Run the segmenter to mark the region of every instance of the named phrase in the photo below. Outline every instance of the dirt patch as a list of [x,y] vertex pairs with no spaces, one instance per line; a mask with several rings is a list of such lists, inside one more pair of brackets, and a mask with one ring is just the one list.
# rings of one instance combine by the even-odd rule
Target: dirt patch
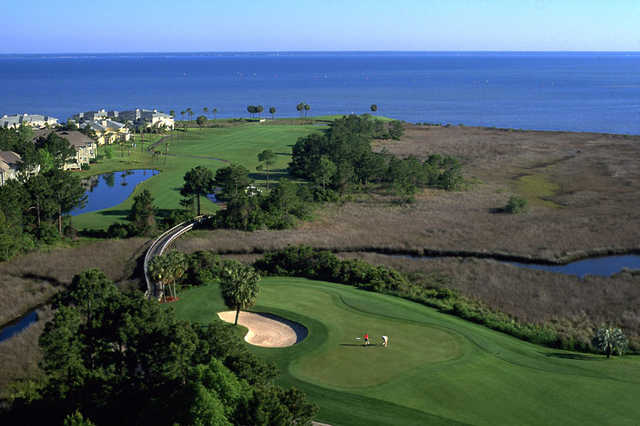
[[[247,327],[249,330],[245,337],[245,341],[256,346],[275,348],[289,347],[301,341],[307,336],[308,332],[306,328],[300,324],[268,313],[257,313],[240,311],[238,320],[238,324]],[[225,311],[217,314],[223,321],[234,324],[236,311]]]

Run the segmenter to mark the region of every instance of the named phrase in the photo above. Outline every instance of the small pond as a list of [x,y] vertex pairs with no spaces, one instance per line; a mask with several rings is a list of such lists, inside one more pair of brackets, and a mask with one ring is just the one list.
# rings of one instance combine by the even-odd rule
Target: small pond
[[87,202],[84,208],[80,209],[74,209],[69,213],[73,216],[105,209],[115,206],[125,201],[131,194],[137,185],[142,182],[159,173],[157,170],[149,169],[140,169],[136,170],[128,170],[108,173],[92,176],[82,181],[86,188]]
[[0,330],[0,342],[8,339],[19,333],[38,320],[38,316],[35,309],[28,313],[21,318],[6,326]]

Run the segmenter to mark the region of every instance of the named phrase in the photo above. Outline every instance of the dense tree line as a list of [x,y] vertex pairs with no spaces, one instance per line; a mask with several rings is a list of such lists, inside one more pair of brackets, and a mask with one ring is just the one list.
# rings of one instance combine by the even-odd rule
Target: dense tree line
[[402,123],[391,123],[386,129],[384,123],[366,116],[351,115],[334,121],[324,134],[315,133],[299,139],[293,148],[292,159],[289,167],[290,173],[294,176],[310,180],[315,184],[316,197],[320,199],[331,199],[334,193],[344,194],[355,186],[366,186],[373,183],[386,185],[402,196],[410,198],[419,187],[434,187],[450,190],[457,189],[462,182],[461,165],[455,158],[448,156],[433,155],[423,162],[414,157],[402,159],[384,152],[380,153],[373,152],[370,141],[375,137],[385,137],[391,134],[398,136],[402,129]]
[[39,342],[43,353],[41,380],[23,383],[13,388],[11,405],[0,415],[0,424],[39,424],[45,412],[48,424],[62,424],[64,419],[82,418],[98,425],[123,425],[152,424],[165,425],[226,424],[267,425],[308,424],[318,410],[296,389],[284,389],[273,384],[277,369],[249,352],[230,326],[218,321],[206,326],[177,321],[173,311],[157,303],[145,300],[138,294],[120,292],[100,270],[90,270],[74,277],[70,288],[55,299],[55,316],[46,325]]
[[76,207],[83,205],[86,200],[85,191],[78,177],[68,172],[55,168],[22,180],[10,180],[0,187],[0,260],[5,260],[17,254],[31,250],[41,244],[51,244],[65,235],[71,235],[75,232],[72,227],[70,218],[65,218],[66,214]]
[[284,229],[293,227],[297,219],[303,219],[308,218],[311,212],[311,206],[312,196],[307,186],[293,183],[283,178],[268,194],[263,194],[244,187],[240,190],[232,192],[227,197],[226,209],[219,210],[213,219],[214,227],[238,229],[251,231],[259,229]]

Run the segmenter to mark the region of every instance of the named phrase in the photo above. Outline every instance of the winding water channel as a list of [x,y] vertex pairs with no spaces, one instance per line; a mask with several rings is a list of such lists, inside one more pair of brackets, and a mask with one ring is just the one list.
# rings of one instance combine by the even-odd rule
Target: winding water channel
[[38,320],[38,316],[35,308],[22,317],[10,323],[1,329],[0,330],[0,342],[7,340],[17,334],[24,330],[29,326],[33,324]]

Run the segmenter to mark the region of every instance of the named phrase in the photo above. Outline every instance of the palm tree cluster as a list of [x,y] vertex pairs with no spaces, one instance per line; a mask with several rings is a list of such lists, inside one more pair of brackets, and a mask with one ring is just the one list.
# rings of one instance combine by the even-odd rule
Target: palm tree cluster
[[[177,300],[176,284],[182,277],[185,273],[187,268],[187,259],[185,254],[177,251],[173,251],[164,255],[154,257],[149,264],[149,272],[152,278],[160,287],[160,292],[162,301],[168,301]],[[166,297],[169,292],[169,298]]]
[[256,105],[258,106],[253,105],[249,105],[248,107],[247,105],[247,110],[252,118],[257,114],[258,116],[264,111],[264,107],[261,105]]
[[308,112],[311,108],[310,105],[303,102],[297,104],[296,109],[301,115],[301,117],[304,113],[304,117],[306,117]]

